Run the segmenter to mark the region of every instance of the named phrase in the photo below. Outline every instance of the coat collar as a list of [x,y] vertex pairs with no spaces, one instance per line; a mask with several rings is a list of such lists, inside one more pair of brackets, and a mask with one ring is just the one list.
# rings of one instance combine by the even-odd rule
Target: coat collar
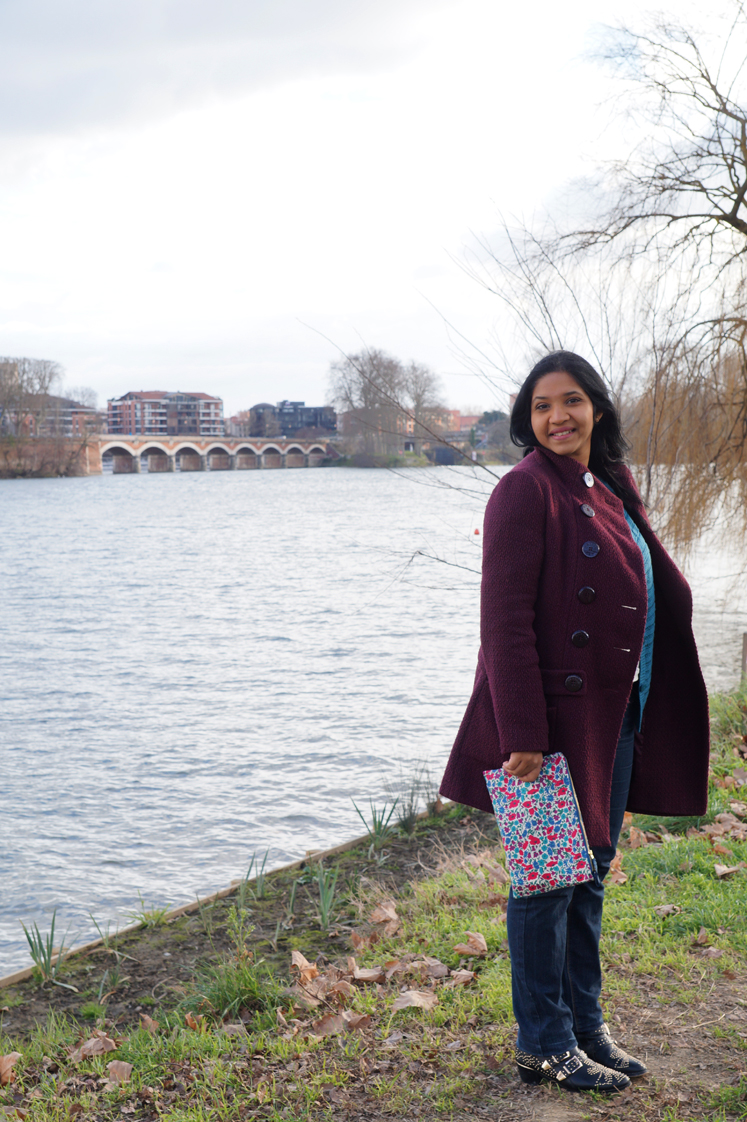
[[[602,481],[591,473],[589,469],[570,456],[562,456],[540,445],[534,446],[534,452],[545,459],[573,494],[586,496],[587,500],[611,506],[615,508],[623,509],[623,502]],[[593,485],[589,487],[585,480],[586,475],[591,475],[594,481]]]

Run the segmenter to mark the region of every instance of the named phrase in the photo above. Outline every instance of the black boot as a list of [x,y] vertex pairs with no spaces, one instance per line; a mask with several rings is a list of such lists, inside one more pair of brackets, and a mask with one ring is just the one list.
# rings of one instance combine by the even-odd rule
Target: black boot
[[620,1091],[630,1085],[630,1079],[626,1075],[610,1069],[589,1058],[583,1051],[576,1047],[559,1055],[547,1057],[535,1056],[517,1049],[515,1055],[520,1078],[523,1083],[538,1083],[544,1079],[551,1081],[568,1090],[579,1091],[593,1090],[602,1093],[610,1093]]
[[603,1024],[600,1028],[591,1033],[578,1035],[578,1044],[591,1059],[615,1071],[624,1073],[631,1079],[635,1079],[645,1074],[648,1069],[642,1062],[623,1051],[614,1040],[607,1025]]

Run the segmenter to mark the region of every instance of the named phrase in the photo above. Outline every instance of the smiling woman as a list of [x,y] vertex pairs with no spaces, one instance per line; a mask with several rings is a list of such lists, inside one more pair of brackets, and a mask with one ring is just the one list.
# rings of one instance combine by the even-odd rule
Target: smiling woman
[[569,456],[588,467],[593,427],[604,416],[601,411],[595,414],[591,400],[575,380],[566,371],[556,371],[543,376],[535,384],[531,405],[531,422],[533,431],[539,443],[561,455]]
[[[596,865],[590,879],[566,888],[509,897],[507,927],[518,1033],[516,1056],[521,1081],[534,1084],[545,1078],[575,1090],[618,1091],[646,1070],[644,1063],[618,1049],[603,1021],[599,951],[605,878],[614,857],[625,810],[670,815],[702,814],[706,809],[709,729],[707,699],[691,628],[691,591],[652,531],[623,454],[626,447],[615,406],[600,375],[581,356],[560,350],[537,362],[518,393],[511,419],[511,438],[526,449],[524,459],[500,480],[486,508],[481,595],[481,644],[473,693],[455,742],[440,792],[448,797],[487,811],[491,809],[484,773],[498,769],[528,785],[526,798],[551,781],[553,753],[566,755]],[[540,860],[539,867],[524,865],[541,883],[552,867]]]

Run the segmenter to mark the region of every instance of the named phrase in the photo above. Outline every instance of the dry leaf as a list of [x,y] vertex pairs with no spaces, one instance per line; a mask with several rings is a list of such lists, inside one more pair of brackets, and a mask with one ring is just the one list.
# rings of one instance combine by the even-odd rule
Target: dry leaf
[[327,993],[329,995],[333,995],[339,998],[347,997],[349,998],[353,996],[355,992],[354,988],[346,979],[340,979],[328,988]]
[[202,1013],[195,1018],[191,1012],[188,1012],[185,1017],[185,1023],[187,1027],[194,1031],[202,1031],[204,1023],[204,1016]]
[[632,812],[625,811],[624,813],[622,829],[624,830],[630,827],[632,823],[633,817]]
[[361,1031],[369,1026],[372,1019],[370,1015],[366,1014],[360,1014],[350,1011],[346,1011],[343,1015],[346,1031],[353,1031],[357,1030]]
[[693,945],[705,946],[709,944],[709,934],[707,930],[704,926],[700,926],[698,935],[693,941]]
[[446,965],[436,958],[428,956],[424,956],[422,961],[425,966],[425,971],[430,977],[437,978],[447,977],[449,973],[449,969]]
[[94,1030],[94,1035],[77,1048],[72,1051],[70,1057],[73,1063],[79,1063],[84,1059],[103,1054],[116,1049],[117,1045],[103,1030]]
[[373,924],[385,923],[399,920],[394,900],[388,897],[380,903],[371,913],[370,920]]
[[141,1013],[140,1015],[141,1027],[152,1034],[158,1033],[160,1027],[158,1022],[153,1019],[147,1014]]
[[648,840],[644,832],[631,825],[629,836],[629,843],[631,850],[648,844]]
[[17,1061],[22,1058],[22,1054],[17,1052],[12,1052],[5,1055],[0,1055],[0,1086],[5,1086],[15,1081],[15,1074],[12,1069]]
[[383,983],[385,980],[385,972],[380,968],[374,968],[368,968],[356,969],[353,976],[356,981],[365,984]]
[[473,982],[476,976],[475,972],[463,969],[451,970],[451,980],[445,984],[445,988],[454,988],[460,985],[466,985]]
[[680,913],[682,909],[678,906],[671,904],[665,904],[663,905],[656,906],[652,909],[656,915],[662,918],[668,915],[675,915]]
[[469,956],[481,957],[487,955],[487,944],[483,934],[467,931],[468,940],[466,944],[460,943],[453,948],[457,953]]
[[115,1060],[110,1062],[106,1065],[110,1080],[114,1083],[125,1083],[129,1081],[131,1077],[133,1069],[133,1065],[124,1061],[119,1060]]
[[618,850],[610,866],[610,870],[608,876],[609,881],[614,884],[625,884],[628,878],[622,869],[622,856]]
[[438,1002],[436,994],[429,991],[407,990],[396,998],[392,1006],[392,1012],[401,1010],[410,1007],[417,1007],[429,1010],[433,1008]]
[[343,1014],[327,1014],[312,1024],[310,1031],[315,1035],[321,1037],[338,1034],[343,1030],[344,1024]]
[[301,982],[306,983],[318,976],[319,970],[316,964],[309,963],[302,953],[297,950],[293,950],[291,958],[291,970],[295,969],[298,971]]
[[740,867],[739,865],[729,867],[717,863],[714,866],[715,873],[718,878],[723,878],[731,875],[738,871]]
[[723,950],[711,946],[709,946],[699,951],[700,955],[704,957],[713,958],[721,957],[724,953]]
[[266,1102],[270,1097],[271,1092],[267,1081],[258,1082],[254,1092],[255,1096],[260,1103]]

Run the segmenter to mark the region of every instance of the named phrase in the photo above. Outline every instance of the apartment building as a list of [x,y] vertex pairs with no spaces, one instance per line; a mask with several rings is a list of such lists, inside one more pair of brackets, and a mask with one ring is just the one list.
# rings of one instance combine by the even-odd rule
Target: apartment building
[[223,405],[222,399],[208,394],[158,391],[134,391],[107,401],[107,421],[109,433],[119,435],[169,435],[224,436]]

